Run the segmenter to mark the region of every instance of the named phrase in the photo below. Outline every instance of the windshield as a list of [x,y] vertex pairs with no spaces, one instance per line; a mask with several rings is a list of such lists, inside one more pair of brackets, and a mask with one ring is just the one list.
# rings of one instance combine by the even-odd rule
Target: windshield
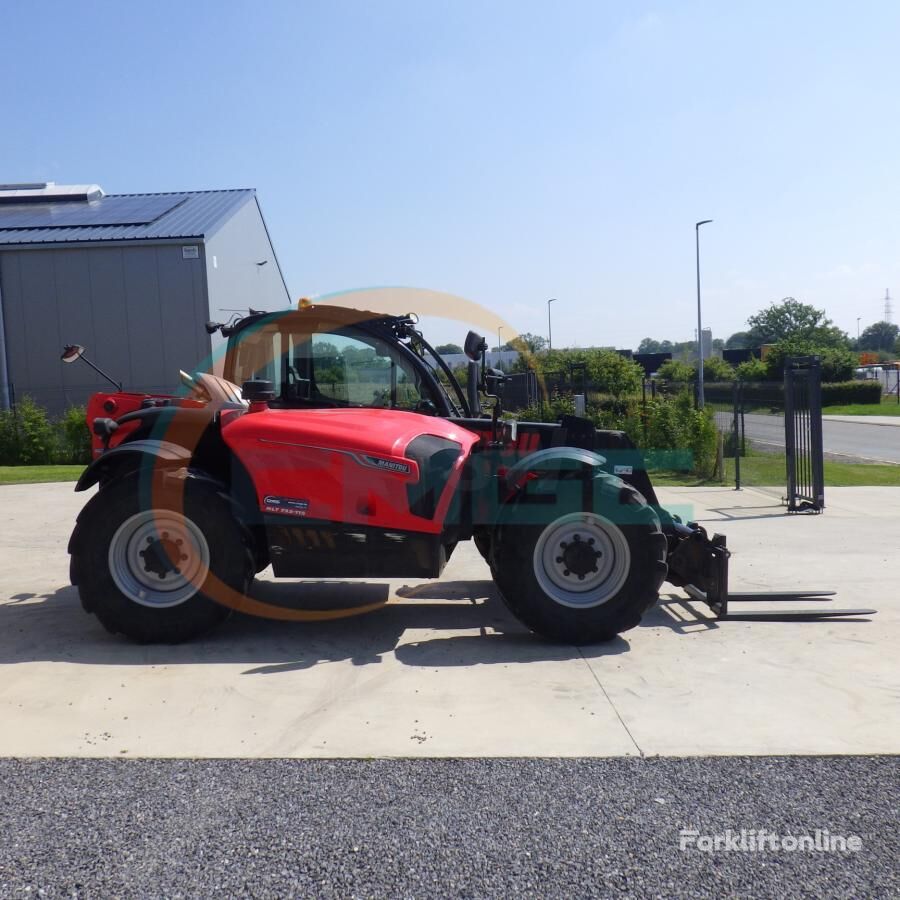
[[342,326],[307,317],[286,316],[264,320],[239,332],[230,339],[225,370],[237,385],[251,378],[272,381],[276,396],[273,406],[325,406],[386,408],[435,413],[449,409],[454,415],[460,412],[445,386],[447,378],[428,361],[421,360],[434,377],[426,377],[411,349],[388,333],[383,339],[361,328]]

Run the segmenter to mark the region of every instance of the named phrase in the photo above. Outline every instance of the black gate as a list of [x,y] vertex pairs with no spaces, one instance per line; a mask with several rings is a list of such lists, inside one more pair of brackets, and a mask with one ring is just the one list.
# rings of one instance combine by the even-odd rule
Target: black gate
[[820,512],[824,507],[824,481],[820,359],[814,356],[790,357],[785,360],[784,388],[785,396],[785,440],[787,471],[787,503],[789,512],[802,511]]
[[534,371],[530,370],[525,372],[508,375],[504,384],[503,401],[504,408],[511,411],[517,411],[537,404],[539,400],[539,394],[537,378]]

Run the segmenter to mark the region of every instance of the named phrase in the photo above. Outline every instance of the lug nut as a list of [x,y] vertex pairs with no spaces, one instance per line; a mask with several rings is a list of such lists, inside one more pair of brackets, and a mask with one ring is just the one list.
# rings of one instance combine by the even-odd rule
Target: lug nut
[[563,573],[565,575],[563,576],[568,576],[571,574],[569,569],[565,569]]
[[563,562],[563,558],[564,557],[558,556],[555,560],[557,564],[559,564]]
[[579,581],[583,581],[585,576],[583,575],[585,574],[579,574],[578,577]]
[[592,546],[595,544],[595,540],[592,538],[590,538],[588,539],[588,543],[591,547]]

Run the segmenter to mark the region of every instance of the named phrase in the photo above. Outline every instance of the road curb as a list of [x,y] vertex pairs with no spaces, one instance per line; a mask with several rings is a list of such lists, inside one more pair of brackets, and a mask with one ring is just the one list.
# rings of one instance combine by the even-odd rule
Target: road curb
[[900,415],[897,422],[878,422],[866,421],[865,417],[841,416],[822,415],[823,421],[827,421],[850,424],[860,424],[878,427],[900,427]]

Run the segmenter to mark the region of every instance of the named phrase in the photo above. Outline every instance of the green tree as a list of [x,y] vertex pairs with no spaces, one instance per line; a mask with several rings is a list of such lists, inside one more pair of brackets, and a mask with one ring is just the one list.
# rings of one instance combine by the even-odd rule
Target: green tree
[[736,375],[739,380],[746,381],[765,381],[768,377],[768,369],[765,363],[759,359],[753,358],[739,364],[736,369]]
[[750,334],[746,331],[738,331],[731,335],[725,342],[725,349],[749,349],[752,347]]
[[859,345],[859,350],[880,351],[889,351],[893,348],[900,333],[900,328],[896,325],[885,321],[881,321],[869,326],[860,334]]
[[718,357],[711,357],[704,360],[704,383],[709,382],[718,382],[733,381],[735,377],[735,369],[726,361]]
[[528,333],[522,333],[508,342],[507,346],[520,352],[535,354],[542,352],[547,346],[547,340],[541,336]]
[[608,393],[617,398],[639,392],[643,376],[643,369],[631,360],[612,350],[589,350],[586,361],[587,375],[596,390]]
[[643,354],[665,352],[660,349],[660,342],[651,338],[647,337],[642,339],[638,347],[637,352]]
[[769,379],[780,380],[783,376],[785,358],[792,356],[818,355],[821,361],[822,371],[822,381],[828,383],[847,381],[852,379],[857,363],[855,355],[848,350],[840,347],[823,347],[812,340],[794,337],[780,341],[769,350],[764,361]]
[[790,339],[807,341],[821,347],[848,347],[848,336],[839,329],[826,317],[825,312],[788,296],[779,303],[772,303],[769,307],[748,318],[749,330],[748,334],[752,346],[775,343]]
[[462,347],[454,343],[439,344],[435,348],[436,352],[441,355],[458,354],[462,354],[464,351]]
[[661,380],[673,382],[692,382],[696,380],[696,371],[694,367],[678,360],[673,359],[665,361],[656,373]]

